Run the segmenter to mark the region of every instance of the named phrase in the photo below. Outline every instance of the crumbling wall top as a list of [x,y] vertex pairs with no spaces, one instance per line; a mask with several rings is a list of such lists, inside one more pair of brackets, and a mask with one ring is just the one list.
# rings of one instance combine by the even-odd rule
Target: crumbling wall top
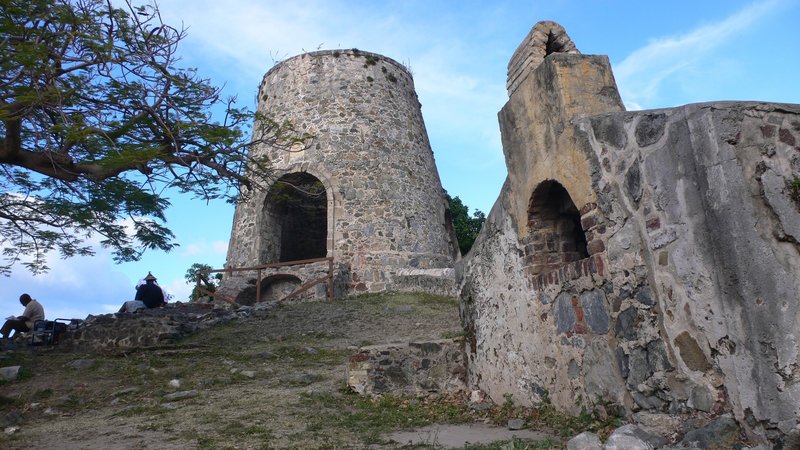
[[563,27],[554,21],[539,21],[532,29],[514,53],[508,65],[507,88],[509,97],[522,82],[544,59],[548,55],[552,53],[568,53],[579,54],[580,52],[570,38]]

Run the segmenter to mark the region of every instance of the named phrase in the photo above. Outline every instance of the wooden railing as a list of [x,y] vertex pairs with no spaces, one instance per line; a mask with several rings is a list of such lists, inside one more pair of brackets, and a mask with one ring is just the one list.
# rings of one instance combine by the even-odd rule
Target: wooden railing
[[194,300],[196,301],[201,293],[216,298],[220,298],[229,303],[235,303],[235,299],[208,290],[201,285],[202,277],[203,274],[221,273],[230,274],[235,272],[252,271],[257,271],[256,294],[256,303],[261,302],[261,287],[262,275],[265,270],[277,268],[309,264],[327,261],[328,265],[327,275],[322,277],[307,281],[282,299],[285,300],[296,296],[321,283],[327,283],[327,300],[332,301],[334,297],[334,289],[333,285],[334,273],[333,257],[320,258],[292,261],[268,264],[254,267],[201,270],[196,272],[197,281]]

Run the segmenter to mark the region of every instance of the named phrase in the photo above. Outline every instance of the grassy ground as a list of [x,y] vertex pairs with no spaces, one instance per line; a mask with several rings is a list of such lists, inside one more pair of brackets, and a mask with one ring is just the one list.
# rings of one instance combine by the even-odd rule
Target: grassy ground
[[[523,417],[543,428],[557,427],[566,436],[574,429],[591,427],[591,418],[569,419],[553,414],[515,409],[510,403],[478,412],[471,410],[463,398],[420,399],[387,396],[380,399],[361,398],[345,387],[345,359],[363,345],[436,339],[460,334],[456,300],[425,295],[387,294],[346,299],[334,302],[303,303],[281,306],[264,318],[254,318],[218,325],[187,338],[168,348],[144,349],[120,355],[76,354],[54,349],[22,349],[0,355],[0,366],[22,365],[20,380],[0,384],[0,419],[17,431],[0,435],[0,448],[151,448],[156,449],[179,448],[395,448],[384,436],[387,432],[438,423],[501,422],[512,416]],[[561,448],[563,438],[541,442],[506,441],[487,448]]]

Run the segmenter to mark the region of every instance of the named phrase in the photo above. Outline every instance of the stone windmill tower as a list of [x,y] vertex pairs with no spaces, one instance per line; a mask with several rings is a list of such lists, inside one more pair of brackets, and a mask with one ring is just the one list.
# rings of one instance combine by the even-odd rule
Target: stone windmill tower
[[[459,255],[449,218],[446,203],[411,76],[404,66],[384,56],[352,49],[306,53],[286,60],[267,71],[259,90],[258,110],[279,121],[290,120],[299,131],[311,134],[314,138],[308,148],[290,152],[265,146],[254,148],[253,154],[269,156],[275,171],[274,181],[262,192],[258,192],[236,208],[226,268],[250,267],[279,262],[325,257],[334,257],[337,295],[358,292],[376,292],[388,290],[418,290],[451,294],[454,285],[452,271],[454,261]],[[265,291],[269,280],[256,280]],[[228,286],[236,286],[235,277],[229,277]]]

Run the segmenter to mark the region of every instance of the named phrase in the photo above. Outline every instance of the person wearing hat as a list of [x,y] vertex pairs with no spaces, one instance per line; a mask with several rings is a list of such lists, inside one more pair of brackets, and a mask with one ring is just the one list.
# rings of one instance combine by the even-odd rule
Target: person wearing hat
[[135,298],[135,300],[143,302],[147,308],[155,308],[163,306],[166,303],[164,293],[160,286],[156,285],[156,277],[149,272],[148,275],[144,278],[145,283],[137,288],[137,292]]
[[43,307],[39,302],[32,298],[29,294],[25,293],[20,296],[19,301],[25,308],[23,314],[17,317],[9,317],[0,329],[0,337],[4,338],[11,338],[10,332],[15,331],[16,333],[29,331],[33,329],[34,323],[38,320],[44,320],[45,316]]

